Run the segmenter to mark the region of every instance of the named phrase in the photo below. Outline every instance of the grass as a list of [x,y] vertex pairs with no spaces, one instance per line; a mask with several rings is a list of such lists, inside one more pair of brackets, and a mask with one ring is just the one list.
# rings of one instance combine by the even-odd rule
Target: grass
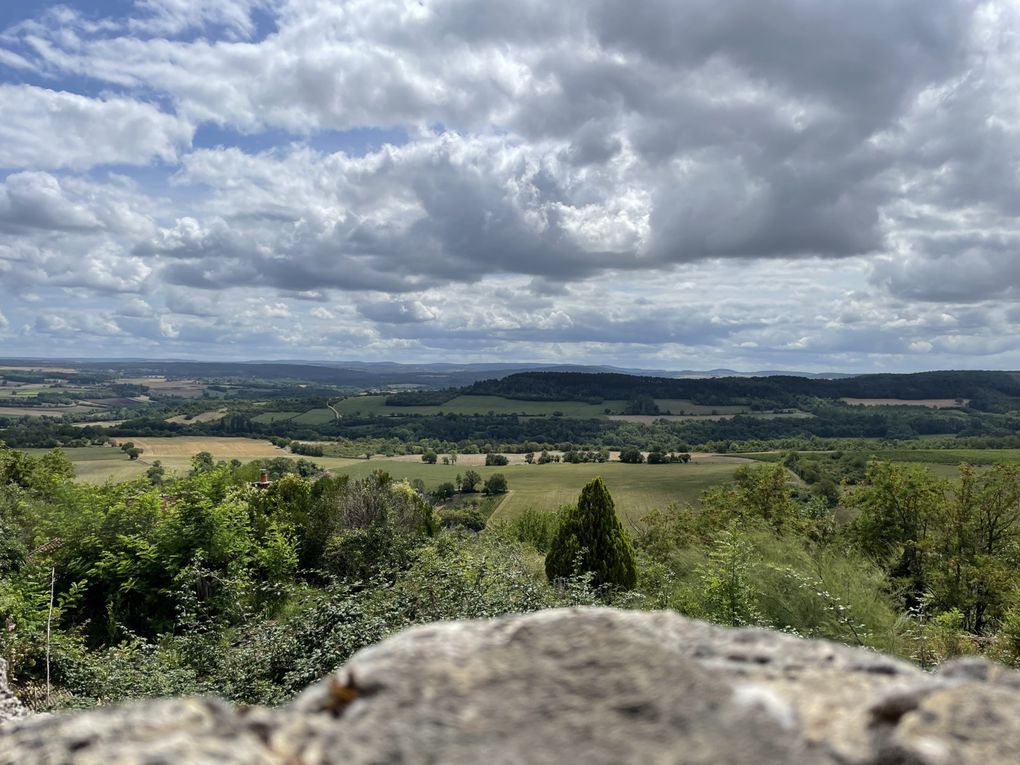
[[729,480],[739,465],[731,463],[704,463],[659,465],[610,463],[555,463],[544,465],[512,465],[500,467],[468,467],[460,465],[445,466],[387,459],[353,460],[334,458],[313,458],[314,462],[336,473],[361,478],[381,468],[397,479],[421,479],[429,490],[446,481],[454,482],[457,475],[468,469],[477,471],[484,480],[494,472],[506,475],[510,492],[493,515],[493,520],[509,520],[531,509],[547,512],[556,511],[562,504],[574,502],[584,484],[601,474],[612,493],[621,518],[630,525],[637,523],[648,512],[675,502],[696,502],[702,493],[710,486]]
[[909,462],[927,464],[935,464],[957,466],[961,463],[965,462],[976,465],[987,465],[1011,462],[1020,462],[1020,449],[948,449],[914,450],[910,449],[878,450],[867,453],[877,459],[895,462]]
[[[457,465],[429,465],[415,461],[379,458],[370,460],[322,457],[312,459],[315,463],[335,473],[360,478],[382,469],[396,479],[421,479],[429,490],[446,481],[454,482],[458,474],[470,469],[480,473],[483,482],[493,473],[504,473],[511,492],[488,505],[495,504],[493,520],[510,520],[532,509],[542,512],[555,512],[562,504],[574,502],[584,484],[599,474],[603,477],[615,499],[618,513],[628,526],[634,527],[647,512],[674,502],[695,502],[707,488],[731,478],[739,464],[709,461],[687,464],[633,465],[616,462],[579,464],[515,465],[496,467]],[[85,447],[65,449],[65,453],[74,465],[78,480],[94,482],[131,480],[142,475],[153,461],[159,459],[170,472],[189,470],[191,457],[201,451],[209,451],[218,460],[238,459],[242,461],[272,457],[297,457],[264,441],[238,438],[200,437],[153,438],[127,438],[144,451],[140,459],[132,461],[120,449],[113,447]],[[37,456],[47,450],[25,450]]]
[[13,417],[28,416],[61,418],[66,415],[91,413],[102,411],[99,407],[80,405],[71,405],[55,407],[18,407],[4,406],[0,407],[0,417],[7,416]]
[[[108,480],[119,482],[131,480],[143,474],[149,465],[139,460],[131,461],[126,453],[115,447],[104,446],[66,448],[62,450],[74,466],[76,478],[80,481],[94,483],[102,483]],[[26,453],[35,456],[40,456],[51,450],[44,449],[24,449]]]
[[267,423],[290,420],[301,415],[303,412],[295,411],[280,411],[278,412],[267,412],[252,418],[252,422]]
[[[529,401],[510,399],[497,396],[458,396],[441,405],[429,406],[389,406],[385,405],[386,395],[348,397],[332,404],[340,415],[346,417],[377,417],[391,415],[488,414],[530,416],[560,416],[576,418],[606,418],[608,412],[615,419],[631,416],[623,415],[628,402],[621,400],[609,400],[596,404],[574,401]],[[678,420],[683,410],[683,418],[731,417],[743,413],[753,413],[747,406],[703,406],[683,399],[663,399],[655,401],[662,412],[670,411]],[[335,420],[335,415],[328,407],[303,411],[264,412],[252,419],[257,422],[269,423],[282,420],[303,424],[323,424]],[[761,413],[761,417],[790,416],[808,416],[803,413],[783,414]]]
[[386,396],[357,396],[344,399],[332,405],[343,415],[378,416],[400,414],[436,415],[441,413],[466,414],[514,414],[530,416],[550,416],[559,411],[563,416],[585,418],[604,417],[607,408],[616,413],[621,413],[626,405],[625,401],[607,401],[597,404],[573,401],[523,401],[494,396],[477,396],[465,395],[456,397],[441,405],[429,406],[385,406]]
[[[117,482],[132,480],[142,475],[155,460],[159,460],[170,472],[185,472],[191,468],[191,458],[202,451],[209,451],[217,461],[235,459],[245,462],[260,458],[287,457],[297,459],[289,451],[277,448],[268,442],[254,439],[214,437],[181,437],[169,438],[132,437],[120,439],[118,443],[130,441],[144,451],[138,460],[130,460],[126,453],[115,447],[101,446],[67,448],[62,450],[74,466],[77,480],[87,482],[100,483],[110,480]],[[26,453],[38,456],[50,450],[44,449],[24,449]]]
[[750,407],[736,405],[732,406],[706,405],[697,404],[689,400],[677,399],[656,399],[655,403],[663,413],[668,411],[675,415],[683,414],[688,415],[732,415],[750,412]]
[[971,399],[905,399],[883,398],[844,398],[840,400],[848,405],[869,407],[876,406],[910,406],[940,409],[950,409],[959,408],[968,404]]

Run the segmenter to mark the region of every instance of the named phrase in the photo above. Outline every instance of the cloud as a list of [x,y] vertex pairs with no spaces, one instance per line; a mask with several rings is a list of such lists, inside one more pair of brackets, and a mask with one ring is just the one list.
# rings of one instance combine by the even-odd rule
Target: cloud
[[[97,315],[121,329],[105,341],[143,348],[279,347],[431,358],[435,351],[585,360],[588,353],[665,364],[854,366],[906,365],[976,353],[986,362],[1020,363],[1012,337],[1020,317],[1009,312],[1020,286],[1014,254],[1020,241],[1020,11],[1001,0],[733,0],[648,0],[637,5],[619,0],[491,0],[350,0],[140,0],[121,16],[104,18],[70,0],[0,34],[0,166],[14,171],[0,178],[0,284],[10,322],[64,340],[106,325],[76,318]],[[63,328],[37,322],[28,292],[50,302]]]
[[417,324],[434,320],[437,316],[437,312],[418,301],[386,300],[362,303],[357,306],[358,313],[362,316],[373,321],[388,324]]
[[0,84],[0,112],[5,116],[0,122],[0,168],[70,168],[81,170],[105,164],[146,164],[155,160],[174,162],[182,149],[190,145],[194,128],[183,119],[161,112],[157,107],[131,98],[113,97],[94,99],[71,93],[24,85]]

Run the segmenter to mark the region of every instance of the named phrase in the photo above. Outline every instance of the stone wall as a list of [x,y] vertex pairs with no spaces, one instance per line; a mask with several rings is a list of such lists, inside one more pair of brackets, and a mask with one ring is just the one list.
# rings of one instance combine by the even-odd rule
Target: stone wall
[[1020,763],[1020,674],[976,659],[951,664],[935,675],[868,651],[761,630],[729,630],[672,614],[571,608],[489,621],[435,624],[412,629],[358,653],[350,662],[283,709],[237,708],[216,699],[176,699],[10,722],[0,732],[0,765],[172,763],[264,763],[268,765],[357,765],[361,763],[685,763],[937,765]]

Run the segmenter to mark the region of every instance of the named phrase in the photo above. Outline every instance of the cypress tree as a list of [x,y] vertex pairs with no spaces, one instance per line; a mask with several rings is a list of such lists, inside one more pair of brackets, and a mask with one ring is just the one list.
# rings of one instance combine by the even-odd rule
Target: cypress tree
[[566,512],[556,533],[545,563],[547,576],[552,580],[562,577],[569,577],[577,573],[592,572],[594,586],[607,585],[631,590],[636,584],[636,566],[634,552],[628,537],[615,512],[613,500],[602,478],[597,476],[583,488],[576,506]]

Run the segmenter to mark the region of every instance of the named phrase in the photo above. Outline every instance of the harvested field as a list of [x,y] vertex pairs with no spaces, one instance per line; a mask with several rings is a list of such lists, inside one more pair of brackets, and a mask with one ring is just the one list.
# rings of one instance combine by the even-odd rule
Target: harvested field
[[244,438],[214,437],[182,437],[134,437],[117,439],[118,444],[130,441],[143,450],[143,458],[150,463],[153,459],[180,458],[189,458],[203,451],[209,452],[217,459],[229,459],[236,458],[243,461],[264,457],[292,456],[288,451],[281,449],[266,441]]

